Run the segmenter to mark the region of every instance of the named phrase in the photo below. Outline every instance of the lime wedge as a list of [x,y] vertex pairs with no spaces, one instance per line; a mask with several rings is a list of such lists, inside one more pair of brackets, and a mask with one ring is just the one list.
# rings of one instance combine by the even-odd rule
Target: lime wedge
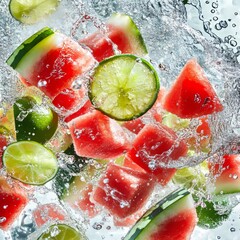
[[6,171],[14,178],[24,183],[32,185],[42,185],[52,179],[56,174],[58,170],[58,165],[56,156],[50,150],[46,148],[42,145],[36,142],[32,141],[20,141],[9,145],[4,152],[3,157],[3,163],[6,168]]
[[73,228],[67,225],[63,224],[55,224],[48,227],[48,229],[37,239],[40,240],[79,240],[84,239],[82,235],[83,234],[81,234]]
[[156,100],[159,89],[159,80],[157,74],[152,65],[145,60],[133,55],[121,54],[123,55],[117,55],[104,60],[95,69],[89,88],[89,97],[94,107],[110,117],[117,120],[125,121],[137,118],[147,112],[152,106]]
[[39,21],[49,15],[55,11],[60,1],[61,0],[11,0],[9,4],[9,9],[12,16],[17,20],[25,24],[33,24]]

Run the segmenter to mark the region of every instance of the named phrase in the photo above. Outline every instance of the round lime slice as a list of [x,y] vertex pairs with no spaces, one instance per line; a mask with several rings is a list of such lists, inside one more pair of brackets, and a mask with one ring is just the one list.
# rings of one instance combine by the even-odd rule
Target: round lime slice
[[57,159],[53,152],[46,148],[42,145],[36,142],[32,141],[20,141],[9,145],[4,152],[3,157],[3,163],[6,168],[6,171],[14,178],[24,183],[32,185],[42,185],[52,179],[56,174],[58,170],[58,166]]
[[12,16],[17,20],[25,24],[33,24],[39,21],[49,15],[55,11],[60,1],[61,0],[11,0],[9,4],[9,9]]
[[81,234],[73,228],[67,225],[63,224],[53,224],[55,225],[51,225],[38,239],[39,240],[79,240],[84,239],[82,235],[83,234]]
[[93,105],[99,110],[110,117],[117,120],[125,121],[137,118],[147,112],[152,106],[156,100],[160,86],[158,76],[152,65],[145,60],[133,55],[122,54],[111,57],[101,62],[95,69],[89,88],[89,97]]

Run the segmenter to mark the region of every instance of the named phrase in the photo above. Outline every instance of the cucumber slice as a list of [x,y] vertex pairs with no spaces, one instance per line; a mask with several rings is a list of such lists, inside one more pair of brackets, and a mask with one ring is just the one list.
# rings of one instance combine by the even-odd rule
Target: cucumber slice
[[123,54],[111,57],[101,62],[96,68],[89,86],[89,98],[94,106],[105,114],[114,119],[122,121],[132,120],[146,113],[153,105],[157,98],[159,87],[159,80],[156,72],[152,65],[145,60],[133,55]]
[[9,145],[4,152],[3,157],[3,163],[6,169],[7,173],[12,177],[24,183],[32,185],[42,185],[51,180],[56,174],[58,170],[58,166],[57,159],[53,152],[46,148],[42,145],[36,142],[32,141],[20,141]]
[[23,59],[25,55],[29,52],[37,45],[42,41],[51,35],[55,32],[51,29],[47,27],[45,27],[33,35],[22,43],[11,55],[7,60],[6,63],[14,69],[16,69],[21,60]]
[[[159,202],[145,213],[142,217],[133,227],[128,233],[124,239],[125,240],[136,240],[157,239],[155,238],[151,238],[152,233],[153,234],[161,228],[165,221],[173,217],[178,218],[178,213],[186,211],[186,210],[194,208],[194,202],[191,195],[187,190],[183,189],[178,189],[170,194]],[[195,224],[196,220],[196,216],[194,214],[193,220],[189,225]],[[172,234],[170,229],[168,234]],[[173,223],[173,225],[178,223]],[[189,232],[186,234],[190,234]]]
[[60,0],[11,0],[9,4],[9,9],[12,16],[17,20],[25,24],[33,24],[37,22],[46,17],[55,11],[60,2]]
[[147,48],[145,44],[142,36],[137,26],[134,22],[131,17],[125,14],[117,13],[115,13],[109,18],[108,23],[108,24],[119,27],[119,28],[123,29],[123,30],[128,38],[129,41],[128,41],[132,48],[134,53],[139,56],[144,56],[148,53]]

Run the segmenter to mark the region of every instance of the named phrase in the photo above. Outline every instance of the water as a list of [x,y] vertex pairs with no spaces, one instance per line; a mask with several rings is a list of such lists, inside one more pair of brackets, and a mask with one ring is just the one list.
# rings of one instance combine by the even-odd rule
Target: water
[[[52,27],[77,40],[98,29],[104,30],[104,20],[114,12],[123,12],[129,14],[139,27],[147,46],[149,53],[149,59],[157,70],[163,86],[169,87],[189,58],[196,57],[217,91],[226,109],[216,116],[211,116],[211,124],[214,140],[213,150],[211,154],[218,152],[238,152],[238,138],[240,134],[240,89],[239,68],[240,42],[238,28],[240,14],[237,0],[228,1],[220,0],[187,0],[188,4],[184,5],[181,0],[137,0],[131,1],[101,0],[82,1],[78,0],[62,0],[58,10],[48,18],[32,26],[21,25],[10,16],[7,6],[9,1],[5,0],[0,0],[0,81],[0,103],[13,103],[15,99],[22,91],[22,87],[16,83],[16,74],[4,63],[11,53],[20,43],[37,30],[45,26]],[[65,212],[69,212],[71,217],[70,221],[75,224],[81,222],[80,228],[86,229],[86,233],[89,239],[120,239],[129,229],[114,227],[111,219],[104,210],[102,214],[91,220],[86,219],[67,206],[62,206]],[[57,202],[56,197],[50,186],[38,189],[32,199],[30,210],[26,209],[14,225],[13,231],[5,233],[0,231],[3,239],[23,240],[36,229],[36,224],[32,223],[31,208],[35,208],[38,203]],[[221,226],[213,230],[203,230],[197,227],[196,228],[191,239],[212,240],[216,239],[233,240],[238,240],[240,235],[239,220],[240,206],[236,206],[228,221]],[[180,165],[196,165],[209,155],[201,155],[183,160]],[[156,195],[164,196],[172,186],[168,188],[156,190],[149,204],[156,201]],[[238,202],[238,196],[233,196],[234,200]],[[4,109],[8,104],[0,106]],[[45,197],[46,192],[48,197]]]

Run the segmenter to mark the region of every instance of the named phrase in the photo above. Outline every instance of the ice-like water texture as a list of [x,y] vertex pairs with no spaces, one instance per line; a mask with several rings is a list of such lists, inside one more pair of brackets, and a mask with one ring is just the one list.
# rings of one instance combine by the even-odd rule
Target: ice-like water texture
[[[149,51],[149,58],[157,70],[163,86],[168,87],[174,80],[187,60],[192,57],[197,58],[216,89],[225,107],[225,111],[216,116],[212,116],[212,126],[215,142],[213,152],[228,146],[230,142],[238,143],[238,137],[240,133],[240,95],[239,64],[238,60],[240,39],[236,33],[240,12],[237,12],[238,1],[214,0],[209,1],[189,0],[187,6],[180,0],[134,0],[130,1],[110,0],[62,0],[57,12],[37,24],[31,26],[23,25],[12,18],[8,9],[9,0],[0,0],[0,103],[11,103],[15,99],[18,87],[16,75],[5,62],[15,48],[28,37],[44,26],[49,26],[77,39],[99,28],[104,29],[104,20],[114,12],[123,12],[131,15],[139,27]],[[73,214],[74,221],[83,221],[83,226],[87,227],[87,233],[90,239],[120,240],[126,230],[118,229],[114,227],[109,227],[111,220],[106,220],[104,216],[100,216],[93,221],[89,222],[81,216],[79,218]],[[213,231],[204,231],[197,228],[192,238],[196,240],[219,239],[239,239],[240,231],[238,224],[239,214],[236,214],[236,210],[228,222],[221,227]],[[26,240],[26,235],[17,235],[15,230],[14,240]],[[14,226],[20,229],[17,225],[21,226],[21,220]],[[200,159],[190,159],[193,163]],[[225,16],[226,12],[231,14]],[[189,27],[187,23],[195,29]]]

